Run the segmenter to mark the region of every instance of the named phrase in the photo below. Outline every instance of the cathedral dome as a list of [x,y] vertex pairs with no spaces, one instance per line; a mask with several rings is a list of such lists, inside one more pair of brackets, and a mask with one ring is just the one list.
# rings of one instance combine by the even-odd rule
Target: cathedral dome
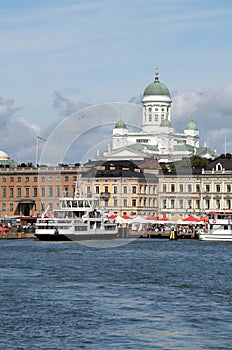
[[122,119],[122,117],[120,117],[120,120],[115,124],[115,128],[126,129],[127,128],[126,125]]
[[171,121],[167,119],[163,119],[160,125],[162,127],[170,127],[171,129],[172,126]]
[[9,160],[10,158],[7,153],[1,150],[0,151],[0,160]]
[[191,117],[190,121],[187,125],[185,129],[186,130],[198,130],[198,129],[195,123],[193,122],[192,117]]
[[159,79],[159,74],[158,69],[156,69],[156,73],[155,80],[146,87],[144,91],[143,96],[155,95],[159,95],[168,96],[170,97],[170,92],[166,85],[160,82]]

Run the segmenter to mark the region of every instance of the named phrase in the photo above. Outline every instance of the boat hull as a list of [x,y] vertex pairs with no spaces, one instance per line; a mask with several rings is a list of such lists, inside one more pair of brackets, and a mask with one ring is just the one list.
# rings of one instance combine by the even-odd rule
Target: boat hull
[[118,233],[114,231],[110,231],[112,232],[102,232],[94,233],[96,232],[73,233],[61,234],[63,233],[58,234],[50,233],[35,233],[35,236],[41,241],[56,241],[54,242],[63,241],[75,241],[96,240],[108,240],[117,238]]
[[205,233],[203,234],[199,234],[199,240],[203,241],[226,242],[232,242],[232,234],[209,234]]

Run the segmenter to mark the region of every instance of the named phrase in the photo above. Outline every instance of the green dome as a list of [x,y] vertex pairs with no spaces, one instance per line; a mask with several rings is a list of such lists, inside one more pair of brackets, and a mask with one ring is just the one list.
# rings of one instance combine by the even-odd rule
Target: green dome
[[115,124],[115,128],[127,129],[125,128],[127,128],[125,123],[124,122],[120,116],[120,120]]
[[159,81],[158,70],[157,68],[156,70],[156,75],[155,80],[146,87],[144,91],[143,96],[152,95],[162,95],[171,97],[170,96],[170,92],[166,85],[165,85]]
[[188,122],[188,125],[187,123],[186,130],[198,130],[197,126],[196,125],[193,121],[191,117],[189,124]]
[[167,119],[163,119],[160,125],[162,127],[172,127],[171,121]]

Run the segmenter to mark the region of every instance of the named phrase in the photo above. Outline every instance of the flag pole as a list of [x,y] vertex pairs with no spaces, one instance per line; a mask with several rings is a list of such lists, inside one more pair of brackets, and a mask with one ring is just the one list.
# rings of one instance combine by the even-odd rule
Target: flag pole
[[38,164],[38,135],[36,138],[36,159],[35,163],[37,164],[35,164],[37,168]]

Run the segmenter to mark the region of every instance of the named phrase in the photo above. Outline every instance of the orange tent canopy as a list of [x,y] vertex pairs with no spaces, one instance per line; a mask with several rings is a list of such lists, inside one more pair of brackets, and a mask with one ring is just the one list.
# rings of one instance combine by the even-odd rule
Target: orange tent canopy
[[204,216],[202,216],[199,220],[199,221],[208,222],[209,220],[208,216],[206,215]]

